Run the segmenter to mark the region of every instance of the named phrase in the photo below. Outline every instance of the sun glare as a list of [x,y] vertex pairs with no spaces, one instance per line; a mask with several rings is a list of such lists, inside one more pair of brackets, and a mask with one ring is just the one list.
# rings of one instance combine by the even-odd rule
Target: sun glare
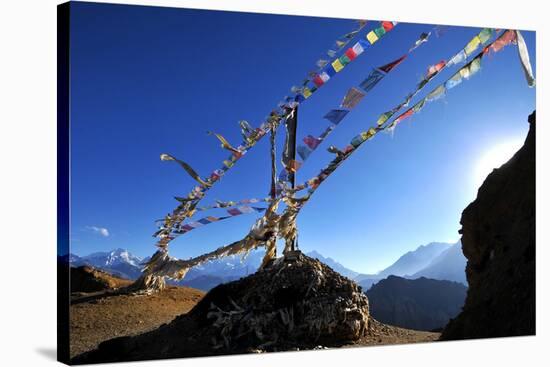
[[479,160],[475,169],[474,178],[477,189],[481,185],[489,174],[496,168],[498,168],[505,163],[520,149],[523,144],[523,139],[517,139],[497,144],[484,153],[480,160]]

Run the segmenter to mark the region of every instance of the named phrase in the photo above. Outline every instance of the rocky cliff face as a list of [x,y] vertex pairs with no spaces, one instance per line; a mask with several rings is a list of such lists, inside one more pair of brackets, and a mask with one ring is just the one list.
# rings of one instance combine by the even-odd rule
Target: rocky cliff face
[[536,116],[534,111],[529,117],[530,129],[524,145],[511,160],[491,173],[480,188],[476,200],[465,209],[461,217],[463,251],[468,261],[466,271],[469,288],[464,308],[461,314],[447,325],[442,334],[442,339],[455,339],[529,335],[535,334],[535,122]]
[[357,340],[366,335],[369,329],[369,308],[367,298],[356,283],[340,275],[321,262],[298,253],[293,257],[278,259],[268,267],[242,279],[215,287],[187,314],[177,317],[174,321],[155,330],[138,336],[113,339],[100,344],[98,349],[74,358],[72,363],[88,363],[183,357],[265,351],[309,349],[318,345],[335,346]]

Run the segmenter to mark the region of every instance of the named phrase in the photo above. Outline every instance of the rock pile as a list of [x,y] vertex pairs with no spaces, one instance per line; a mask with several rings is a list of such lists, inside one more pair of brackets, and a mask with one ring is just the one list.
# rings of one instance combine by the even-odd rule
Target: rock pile
[[75,358],[73,363],[86,363],[137,360],[155,358],[171,358],[195,356],[304,349],[312,349],[318,346],[338,346],[358,340],[367,333],[369,324],[369,307],[367,298],[357,284],[337,273],[319,261],[297,252],[275,260],[266,268],[245,278],[213,288],[188,314],[177,317],[174,321],[155,330],[135,337],[118,338],[100,344],[99,348]]

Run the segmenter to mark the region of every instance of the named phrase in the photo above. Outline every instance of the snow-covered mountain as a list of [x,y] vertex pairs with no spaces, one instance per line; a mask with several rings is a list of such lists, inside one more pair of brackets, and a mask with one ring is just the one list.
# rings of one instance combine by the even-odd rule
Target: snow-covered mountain
[[388,267],[376,274],[359,274],[353,279],[360,284],[365,291],[371,288],[371,286],[391,275],[412,279],[423,277],[441,280],[447,280],[460,282],[466,285],[464,269],[465,267],[465,257],[462,255],[460,242],[456,244],[434,242],[429,244],[420,246],[416,249],[408,252],[401,256],[398,260]]
[[[413,279],[424,277],[436,279],[458,281],[467,285],[464,272],[465,259],[462,253],[460,243],[455,245],[444,243],[431,243],[408,252],[387,268],[376,274],[361,274],[346,267],[332,258],[324,256],[315,250],[305,254],[323,262],[339,273],[359,283],[366,292],[374,284],[391,275],[401,276],[406,278]],[[239,255],[233,255],[205,263],[191,269],[183,280],[177,284],[188,286],[204,290],[208,290],[219,284],[235,280],[255,272],[259,267],[265,253],[263,249],[253,250],[245,259]],[[127,250],[119,248],[109,252],[98,252],[85,256],[78,256],[74,254],[65,255],[62,261],[68,261],[74,266],[89,265],[127,279],[136,279],[140,276],[143,265],[149,258],[141,258],[133,255]]]
[[459,282],[465,285],[468,285],[466,278],[465,269],[467,261],[462,251],[462,246],[460,241],[457,244],[453,245],[431,261],[431,263],[423,269],[410,276],[410,278],[417,278],[424,277],[433,279],[454,281]]
[[72,254],[69,255],[69,262],[74,266],[89,265],[127,279],[137,279],[141,274],[143,259],[133,255],[127,250],[119,248],[108,252],[98,252],[85,256],[79,256]]

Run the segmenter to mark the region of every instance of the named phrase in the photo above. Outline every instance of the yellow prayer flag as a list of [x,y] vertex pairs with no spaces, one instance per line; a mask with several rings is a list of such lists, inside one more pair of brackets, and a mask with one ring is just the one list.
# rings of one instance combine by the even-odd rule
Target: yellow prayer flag
[[481,43],[481,41],[479,37],[477,36],[475,36],[466,46],[464,50],[467,56],[468,55],[469,56],[471,54],[476,50]]
[[367,40],[372,44],[374,44],[379,38],[374,31],[370,31],[366,36]]
[[469,64],[459,70],[459,73],[462,78],[469,78],[470,74]]
[[387,114],[382,114],[379,118],[377,122],[377,125],[380,126],[385,123],[388,119],[388,118]]
[[[344,68],[344,65],[339,61],[341,60],[337,59],[331,64],[335,71],[338,72]],[[304,95],[305,97],[305,94]]]
[[312,93],[310,89],[306,87],[305,87],[303,91],[303,95],[306,99],[307,98],[312,95]]

